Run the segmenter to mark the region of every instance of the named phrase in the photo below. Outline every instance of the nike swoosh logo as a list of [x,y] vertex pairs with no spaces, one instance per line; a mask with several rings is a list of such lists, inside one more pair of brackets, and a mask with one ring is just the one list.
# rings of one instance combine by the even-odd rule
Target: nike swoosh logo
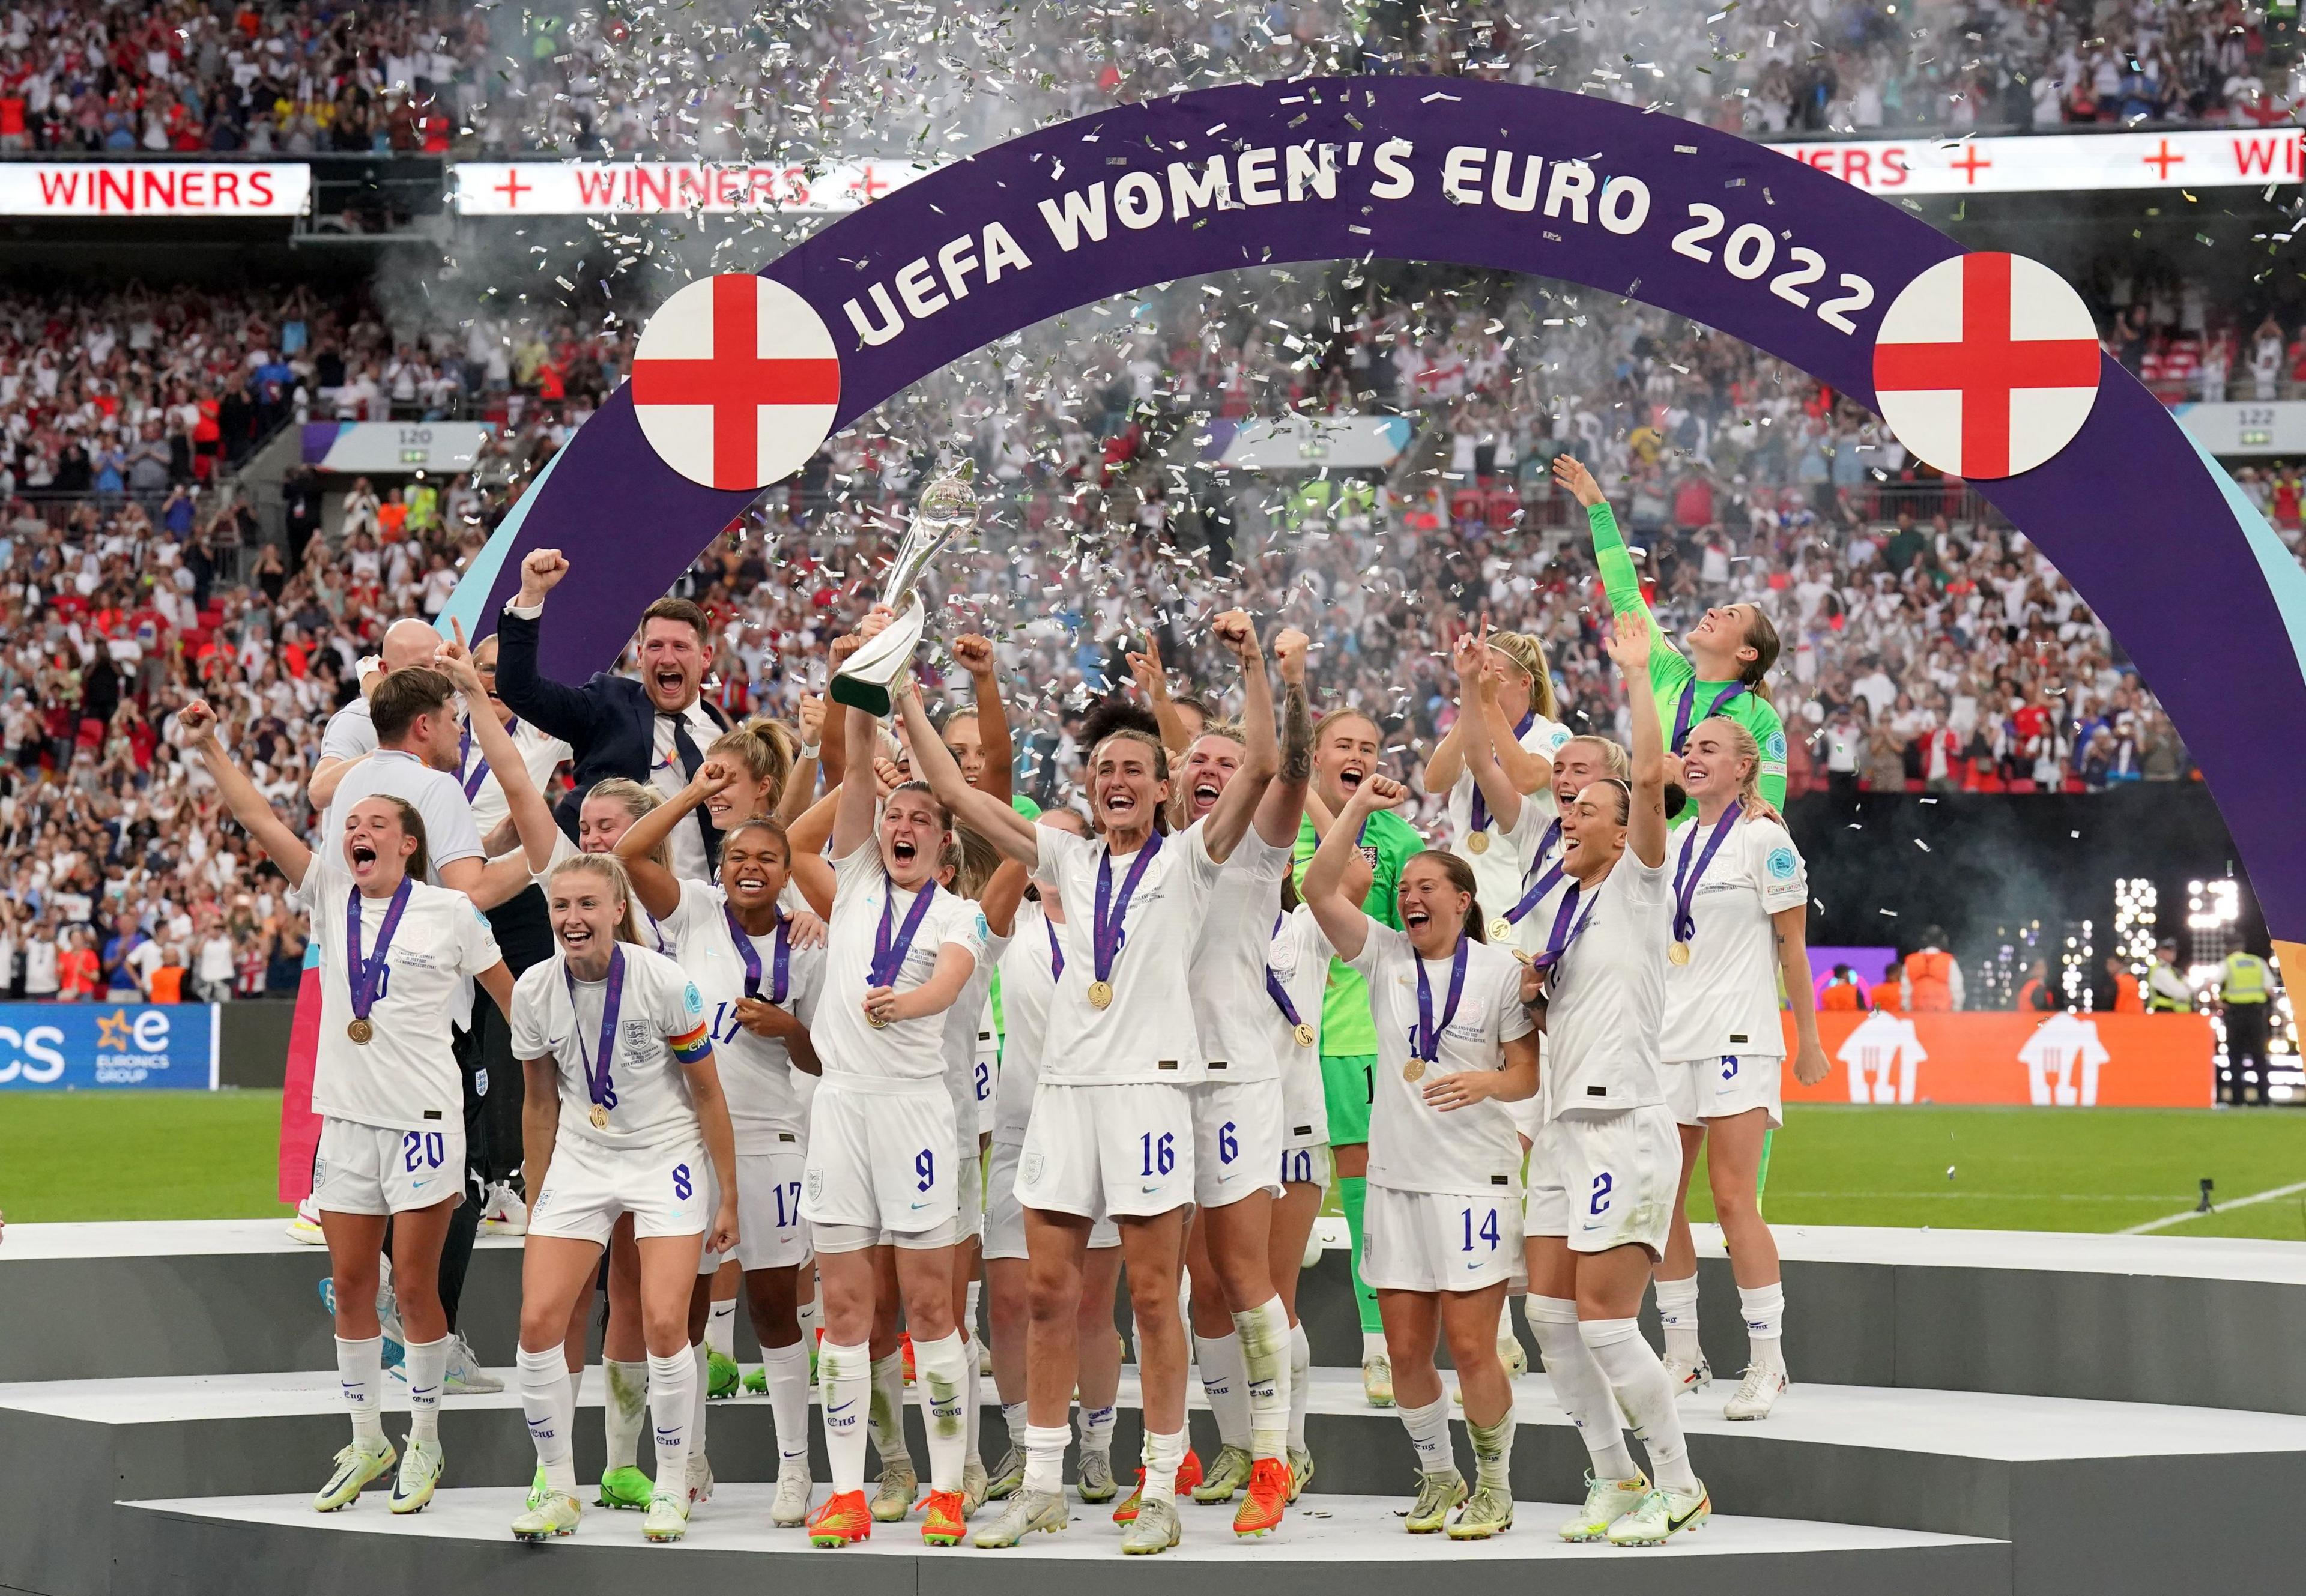
[[1158,1192],[1161,1189],[1158,1184],[1146,1184],[1140,1186],[1140,1194],[1154,1194]]
[[856,1404],[856,1398],[851,1401],[826,1409],[827,1417],[836,1416],[846,1412]]
[[930,1205],[920,1201],[914,1201],[909,1206],[911,1210],[917,1211]]
[[410,1392],[412,1400],[423,1398],[433,1395],[437,1391],[438,1387],[412,1387]]
[[1703,1497],[1687,1512],[1677,1517],[1669,1515],[1669,1532],[1678,1530],[1700,1511],[1710,1506],[1710,1497]]

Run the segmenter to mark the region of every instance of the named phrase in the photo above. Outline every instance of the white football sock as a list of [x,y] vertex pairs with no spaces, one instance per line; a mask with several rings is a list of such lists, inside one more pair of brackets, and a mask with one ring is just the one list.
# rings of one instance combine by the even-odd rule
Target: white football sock
[[1784,1373],[1781,1337],[1784,1310],[1782,1281],[1756,1288],[1739,1287],[1741,1308],[1749,1336],[1750,1362],[1777,1373]]
[[350,1417],[355,1440],[372,1452],[384,1442],[380,1413],[382,1336],[358,1340],[335,1338],[341,1393]]
[[606,1388],[604,1398],[604,1473],[636,1465],[638,1439],[644,1422],[647,1389],[647,1365],[645,1361],[603,1361]]
[[782,1348],[764,1348],[764,1366],[781,1463],[807,1458],[809,1387],[808,1350],[806,1342],[798,1341]]
[[1381,1331],[1376,1332],[1363,1331],[1362,1338],[1362,1360],[1364,1364],[1375,1358],[1389,1357],[1385,1336]]
[[585,1369],[581,1366],[568,1370],[570,1396],[570,1405],[572,1413],[581,1401],[585,1375]]
[[1233,1339],[1241,1350],[1247,1382],[1251,1450],[1254,1458],[1281,1460],[1285,1456],[1289,1424],[1291,1385],[1290,1340],[1287,1311],[1277,1293],[1260,1305],[1234,1316],[1237,1332]]
[[817,1333],[821,1324],[821,1309],[819,1298],[813,1297],[799,1305],[797,1314],[801,1331],[801,1343],[806,1347],[814,1347],[816,1343]]
[[1035,1427],[1024,1424],[1021,1419],[1012,1435],[1021,1435],[1026,1464],[1023,1489],[1055,1494],[1063,1490],[1063,1453],[1072,1433],[1068,1427]]
[[964,1315],[961,1327],[968,1340],[975,1346],[979,1341],[979,1312],[984,1282],[980,1278],[973,1278],[968,1282],[965,1290]]
[[1542,1297],[1533,1293],[1525,1298],[1525,1312],[1558,1402],[1577,1428],[1591,1456],[1595,1479],[1609,1481],[1630,1480],[1638,1471],[1624,1441],[1619,1414],[1607,1378],[1580,1335],[1575,1301]]
[[982,1361],[979,1346],[973,1333],[962,1331],[964,1366],[964,1393],[966,1437],[964,1460],[982,1460],[982,1430],[983,1410],[981,1399]]
[[1237,1333],[1219,1337],[1193,1336],[1201,1382],[1215,1419],[1221,1444],[1247,1449],[1250,1440],[1250,1405],[1243,1347]]
[[1306,1421],[1310,1395],[1310,1345],[1303,1326],[1300,1323],[1292,1327],[1290,1334],[1290,1380],[1288,1411],[1288,1445],[1300,1451],[1306,1449]]
[[648,1360],[648,1403],[655,1454],[654,1492],[685,1497],[687,1460],[699,1403],[696,1382],[703,1356],[692,1347],[664,1357],[651,1355]]
[[935,1340],[915,1339],[914,1347],[917,1389],[929,1453],[929,1484],[935,1491],[959,1491],[967,1452],[966,1400],[967,1395],[966,1344],[957,1330]]
[[710,1304],[704,1344],[724,1358],[733,1359],[737,1302],[734,1298],[725,1301],[713,1301]]
[[1476,1483],[1481,1486],[1510,1494],[1510,1457],[1517,1422],[1510,1406],[1507,1414],[1494,1425],[1486,1427],[1466,1421],[1476,1464]]
[[1658,1278],[1654,1283],[1656,1301],[1664,1336],[1666,1356],[1691,1367],[1702,1361],[1698,1321],[1699,1283],[1695,1274],[1678,1281]]
[[818,1370],[824,1425],[834,1493],[843,1494],[862,1489],[867,1413],[872,1398],[871,1361],[867,1344],[839,1345],[827,1339],[819,1349]]
[[[686,1443],[686,1455],[705,1456],[709,1381],[709,1344],[701,1342],[689,1349],[695,1372],[695,1399],[691,1423]],[[680,1483],[682,1489],[687,1489],[685,1478]]]
[[518,1387],[522,1407],[539,1462],[544,1470],[549,1490],[574,1497],[576,1489],[572,1446],[573,1413],[562,1351],[556,1347],[535,1352],[519,1348],[517,1358]]
[[[870,1438],[884,1471],[893,1467],[910,1472],[913,1467],[903,1427],[904,1386],[901,1349],[871,1363],[871,1397],[867,1417]],[[918,1367],[918,1346],[915,1348],[917,1373]]]
[[1450,1404],[1446,1395],[1424,1407],[1414,1409],[1401,1405],[1397,1410],[1415,1451],[1419,1469],[1427,1473],[1450,1471],[1456,1467],[1449,1428]]
[[445,1336],[430,1343],[406,1344],[406,1369],[411,1408],[410,1440],[437,1440],[441,1393],[452,1339]]
[[1496,1339],[1500,1347],[1516,1340],[1511,1318],[1512,1294],[1509,1291],[1500,1303]]
[[1080,1447],[1083,1452],[1096,1452],[1110,1456],[1117,1421],[1117,1409],[1109,1405],[1095,1409],[1084,1407],[1080,1411],[1079,1421]]
[[1579,1332],[1644,1443],[1653,1479],[1658,1484],[1692,1489],[1697,1482],[1687,1458],[1687,1444],[1675,1404],[1675,1394],[1658,1354],[1640,1335],[1636,1320],[1628,1319],[1580,1321]]
[[1146,1470],[1142,1501],[1166,1501],[1174,1506],[1176,1494],[1176,1478],[1186,1447],[1183,1430],[1161,1435],[1148,1430],[1145,1434],[1141,1457]]
[[1015,1403],[1003,1403],[1001,1412],[1009,1447],[1021,1454],[1025,1451],[1028,1425],[1028,1404],[1022,1401]]

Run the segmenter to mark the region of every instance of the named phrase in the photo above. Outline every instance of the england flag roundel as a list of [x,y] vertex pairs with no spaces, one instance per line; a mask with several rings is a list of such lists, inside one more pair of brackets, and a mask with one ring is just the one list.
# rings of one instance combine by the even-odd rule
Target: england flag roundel
[[1873,357],[1878,409],[1900,443],[1919,458],[1950,474],[1977,481],[2009,477],[2041,465],[2064,448],[2086,423],[2097,393],[2102,360],[2095,324],[2080,295],[2054,271],[2030,259],[2001,252],[1973,252],[1939,262],[1919,274],[1899,294],[1883,315]]
[[723,274],[691,282],[670,297],[651,319],[637,342],[630,379],[636,414],[643,433],[660,457],[683,476],[716,489],[751,490],[776,482],[799,468],[823,443],[833,425],[841,388],[840,363],[830,333],[807,301],[781,283],[750,274]]

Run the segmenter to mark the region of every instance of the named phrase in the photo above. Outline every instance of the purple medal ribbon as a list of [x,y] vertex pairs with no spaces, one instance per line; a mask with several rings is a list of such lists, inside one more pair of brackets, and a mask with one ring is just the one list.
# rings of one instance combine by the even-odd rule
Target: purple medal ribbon
[[1052,977],[1054,981],[1061,978],[1064,964],[1063,953],[1054,922],[1044,915],[1044,924],[1050,945]]
[[1447,1003],[1439,1027],[1434,1024],[1431,991],[1423,957],[1416,957],[1418,979],[1419,1024],[1411,1036],[1412,1054],[1430,1064],[1437,1061],[1442,1034],[1453,1021],[1460,1005],[1468,962],[1470,939],[1462,930],[1453,956],[1450,985]]
[[[613,945],[606,977],[596,1055],[598,1063],[585,1054],[580,1026],[571,1026],[585,1075],[589,1101],[602,1112],[613,1105],[611,1071],[625,969],[620,943]],[[576,979],[564,961],[563,969],[574,1019]]]
[[[735,947],[745,967],[744,991],[746,998],[759,998],[764,964],[753,936],[746,931],[734,909],[724,899],[723,914]],[[780,1005],[785,1002],[789,991],[790,941],[790,920],[780,913],[775,921],[773,984],[770,1001]]]
[[[1563,865],[1558,861],[1542,875],[1537,877],[1522,897],[1503,917],[1509,925],[1517,926],[1559,881],[1565,873]],[[1561,822],[1557,818],[1549,827],[1537,851],[1536,861],[1542,861],[1557,847],[1562,830]]]
[[349,960],[346,973],[352,1007],[355,1019],[365,1020],[377,999],[377,982],[384,968],[389,949],[412,893],[413,882],[405,875],[389,900],[372,954],[364,960],[362,953],[363,895],[356,890],[348,896],[348,930]]
[[1094,980],[1109,983],[1114,966],[1125,941],[1124,918],[1131,899],[1161,846],[1163,834],[1156,829],[1134,858],[1115,896],[1113,886],[1110,849],[1100,854],[1093,924]]
[[1695,843],[1695,827],[1692,827],[1680,852],[1675,880],[1675,910],[1672,936],[1685,944],[1693,939],[1695,927],[1691,907],[1703,876],[1713,858],[1742,815],[1740,807],[1734,803],[1714,826],[1701,854],[1697,854],[1693,870],[1691,858]]
[[[1680,694],[1670,744],[1670,752],[1678,755],[1684,751],[1692,723],[1697,685],[1694,676]],[[1715,699],[1704,718],[1709,718],[1721,713],[1725,706],[1749,690],[1748,684],[1739,681],[1731,684]]]
[[893,940],[892,921],[896,884],[884,875],[884,903],[876,934],[869,973],[870,986],[893,988],[938,888],[934,882],[925,882],[901,926]]
[[[1490,811],[1477,779],[1473,787],[1470,821],[1470,831],[1480,832],[1488,828],[1490,824]],[[1534,710],[1527,711],[1514,730],[1514,738],[1517,745],[1527,734],[1535,722]]]
[[[466,772],[462,778],[463,792],[468,802],[473,800],[491,772],[484,757],[479,765]],[[460,770],[469,764],[474,739],[468,721],[462,732],[460,745]],[[519,723],[517,717],[506,722],[505,730],[509,736],[517,730]],[[482,713],[494,713],[484,708]]]
[[[1294,1030],[1303,1024],[1302,1018],[1279,979],[1268,963],[1266,972],[1266,991],[1290,1028]],[[1277,935],[1285,917],[1277,915],[1271,935]]]
[[1584,915],[1572,926],[1571,922],[1582,892],[1582,885],[1574,882],[1564,897],[1548,936],[1547,947],[1531,960],[1533,967],[1550,975],[1554,973],[1569,948],[1590,923],[1596,905],[1588,903]]

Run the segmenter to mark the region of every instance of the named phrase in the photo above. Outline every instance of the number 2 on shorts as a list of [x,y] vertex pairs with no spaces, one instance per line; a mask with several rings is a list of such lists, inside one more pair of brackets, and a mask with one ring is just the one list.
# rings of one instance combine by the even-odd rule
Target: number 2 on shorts
[[1605,1172],[1595,1177],[1593,1182],[1589,1202],[1589,1216],[1600,1217],[1608,1208],[1613,1186],[1612,1175]]

